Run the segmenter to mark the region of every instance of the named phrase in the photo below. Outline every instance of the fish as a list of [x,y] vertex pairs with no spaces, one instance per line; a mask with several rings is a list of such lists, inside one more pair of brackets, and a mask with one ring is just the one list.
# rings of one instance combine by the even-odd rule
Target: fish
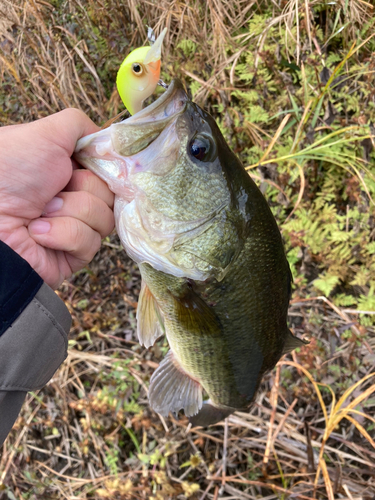
[[116,81],[117,88],[122,101],[132,116],[142,109],[143,101],[151,95],[155,90],[159,81],[161,65],[161,52],[163,40],[167,31],[165,27],[158,38],[154,40],[153,30],[150,30],[149,39],[153,46],[149,47],[140,47],[134,50],[125,58],[120,67],[117,74]]
[[282,355],[306,343],[293,335],[287,325],[287,315],[292,279],[280,232],[267,202],[237,157],[229,148],[214,119],[189,98],[181,82],[174,79],[168,89],[153,103],[129,118],[106,129],[80,139],[77,144],[75,156],[80,163],[103,179],[115,194],[114,210],[117,232],[128,255],[138,264],[142,279],[137,311],[137,332],[140,343],[148,348],[162,335],[166,335],[170,349],[149,380],[149,405],[160,415],[177,414],[182,409],[193,425],[207,426],[219,422],[237,410],[246,411],[251,407],[263,375],[273,368]]

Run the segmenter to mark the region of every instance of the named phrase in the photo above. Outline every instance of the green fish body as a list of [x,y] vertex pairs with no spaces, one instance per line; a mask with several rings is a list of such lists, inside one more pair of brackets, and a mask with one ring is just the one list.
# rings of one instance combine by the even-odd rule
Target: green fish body
[[[76,158],[84,165],[105,180],[116,195],[115,214],[117,230],[127,252],[139,265],[142,277],[142,284],[137,313],[137,331],[140,342],[148,348],[165,332],[171,350],[150,379],[149,397],[151,408],[163,415],[183,409],[194,425],[208,425],[221,420],[236,410],[248,410],[264,373],[273,368],[282,355],[303,343],[292,335],[287,326],[287,312],[291,287],[291,275],[279,230],[266,201],[235,155],[229,149],[213,118],[189,99],[179,81],[173,81],[168,90],[154,103],[127,120],[80,140],[76,149]],[[203,402],[203,392],[209,395],[209,401]]]

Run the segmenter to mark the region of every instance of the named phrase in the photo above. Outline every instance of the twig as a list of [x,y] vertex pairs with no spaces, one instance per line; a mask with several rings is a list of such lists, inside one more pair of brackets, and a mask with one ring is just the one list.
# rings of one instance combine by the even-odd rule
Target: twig
[[[300,298],[296,298],[290,301],[291,304],[303,303],[307,302],[320,300],[324,302],[330,306],[345,322],[349,324],[349,325],[357,336],[361,337],[361,333],[351,320],[347,315],[345,309],[341,309],[328,300],[325,296],[319,296],[315,297],[312,297],[304,299]],[[372,349],[368,342],[363,339],[361,339],[371,354],[373,353]]]
[[219,491],[219,495],[221,496],[224,492],[225,485],[226,479],[226,475],[227,455],[228,435],[228,418],[226,418],[224,422],[224,435],[223,452],[222,465],[223,463],[222,474],[222,484]]
[[217,500],[219,493],[219,486],[216,486],[215,489],[213,500]]
[[[0,483],[4,483],[7,474],[10,467],[13,462],[13,459],[17,451],[22,438],[29,428],[29,424],[30,424],[41,407],[41,404],[38,404],[38,405],[31,414],[27,420],[25,425],[23,427],[15,443],[14,444],[13,450],[11,452],[3,472],[1,475],[0,479]],[[31,402],[34,397],[29,401]]]
[[307,471],[311,473],[315,472],[314,454],[311,442],[311,434],[309,425],[307,421],[305,419],[304,426],[305,426],[306,444],[308,461]]
[[[214,485],[214,481],[210,481],[210,482],[207,487],[203,494],[199,500],[204,500],[204,499],[207,495],[209,491],[212,487]],[[216,476],[218,476],[220,473],[223,467],[223,463],[222,463],[219,468],[216,472]]]
[[279,126],[269,145],[263,155],[259,161],[259,163],[262,163],[267,157],[275,144],[286,125],[288,121],[291,116],[291,114],[287,114],[282,121]]
[[[239,483],[256,486],[261,487],[265,487],[275,491],[290,495],[292,493],[290,489],[286,489],[281,487],[274,484],[266,483],[261,481],[251,480],[247,480],[244,478],[240,479],[232,476],[227,476],[227,482]],[[299,493],[298,494],[298,500],[313,500],[312,497],[308,497]],[[221,481],[222,477],[212,476],[207,478],[212,481]],[[216,494],[216,489],[215,492]]]
[[274,383],[272,388],[270,397],[272,409],[270,420],[270,424],[268,429],[268,433],[266,447],[263,460],[263,475],[267,478],[267,466],[268,462],[273,439],[273,428],[277,406],[278,394],[280,375],[280,367],[278,364],[276,371]]

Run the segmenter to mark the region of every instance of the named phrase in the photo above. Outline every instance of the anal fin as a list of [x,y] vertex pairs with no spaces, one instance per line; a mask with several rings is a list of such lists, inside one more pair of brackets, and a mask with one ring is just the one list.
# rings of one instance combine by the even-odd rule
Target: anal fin
[[150,381],[149,392],[149,401],[152,409],[163,416],[168,416],[169,412],[176,413],[183,408],[186,416],[192,416],[198,413],[202,406],[202,389],[199,383],[186,374],[179,365],[172,352],[173,351],[169,351],[152,376]]
[[142,280],[141,290],[138,301],[137,316],[137,333],[140,344],[148,348],[153,345],[156,340],[165,333],[164,322],[163,316],[159,306],[155,298],[148,287],[146,283]]

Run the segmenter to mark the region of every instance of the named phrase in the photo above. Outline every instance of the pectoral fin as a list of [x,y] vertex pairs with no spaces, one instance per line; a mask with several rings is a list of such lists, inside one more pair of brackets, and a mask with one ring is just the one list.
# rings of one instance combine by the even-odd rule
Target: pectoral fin
[[157,302],[146,283],[142,280],[141,290],[138,302],[137,315],[137,332],[139,343],[147,348],[153,345],[156,340],[165,333],[164,320],[163,315]]
[[181,327],[190,335],[207,336],[220,336],[222,333],[222,327],[220,321],[213,308],[209,306],[206,302],[193,291],[190,291],[182,297],[173,297],[175,308],[175,314]]
[[305,345],[309,344],[309,342],[305,340],[300,339],[293,335],[289,329],[288,332],[284,346],[282,354],[287,354],[297,348],[302,347]]
[[202,389],[199,383],[186,374],[179,365],[172,352],[170,350],[157,369],[151,377],[149,391],[149,399],[150,405],[155,411],[163,416],[168,416],[169,412],[176,413],[183,408],[186,416],[192,416],[198,413],[202,406]]

